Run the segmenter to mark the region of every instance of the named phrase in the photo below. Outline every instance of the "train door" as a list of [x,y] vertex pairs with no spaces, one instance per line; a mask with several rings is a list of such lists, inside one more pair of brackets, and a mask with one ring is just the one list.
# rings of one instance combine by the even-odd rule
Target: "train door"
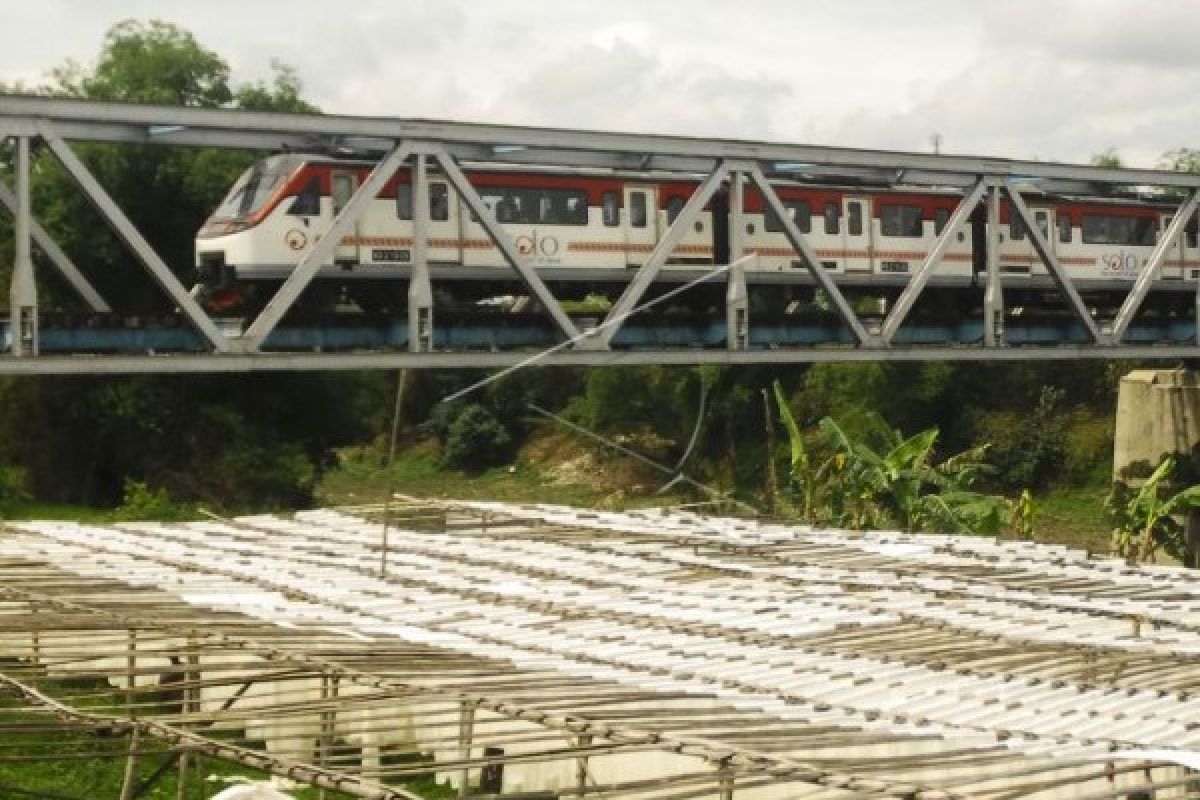
[[627,266],[638,266],[644,263],[658,240],[657,219],[657,187],[641,185],[625,185],[624,190],[624,206],[623,225],[625,233],[625,250]]
[[844,254],[843,264],[846,272],[871,272],[873,264],[872,219],[870,197],[846,195],[842,198],[843,221],[842,249]]
[[[1183,267],[1182,232],[1171,243],[1164,257],[1160,273],[1161,277],[1167,279],[1179,279],[1183,277]],[[1159,237],[1163,235],[1173,219],[1173,214],[1161,214],[1160,219]]]
[[[334,220],[348,203],[358,187],[358,177],[355,172],[343,170],[333,170],[331,177],[332,203],[332,211]],[[334,261],[341,263],[359,263],[358,241],[359,235],[357,223],[352,230],[347,232],[334,251]],[[346,244],[346,240],[350,240],[351,244]]]
[[[1000,239],[1000,265],[1003,272],[1020,275],[1035,273],[1045,273],[1045,269],[1035,252],[1023,217],[1019,215],[1015,207],[1009,205],[1009,220],[1007,225],[1001,224]],[[1034,215],[1035,220],[1040,228],[1042,224],[1038,219],[1038,214],[1045,214],[1045,209],[1030,207],[1030,213]]]
[[[1058,250],[1057,241],[1058,237],[1052,234],[1055,230],[1054,209],[1034,207],[1030,209],[1039,232],[1047,243],[1050,253],[1056,255]],[[1030,242],[1031,256],[1034,260],[1034,267],[1045,271],[1045,268],[1033,247],[1031,240]]]
[[429,194],[429,218],[426,234],[427,244],[427,257],[430,263],[453,264],[462,264],[462,241],[464,237],[460,231],[461,219],[460,215],[461,207],[459,202],[451,202],[451,188],[446,181],[435,176],[430,176],[428,184]]

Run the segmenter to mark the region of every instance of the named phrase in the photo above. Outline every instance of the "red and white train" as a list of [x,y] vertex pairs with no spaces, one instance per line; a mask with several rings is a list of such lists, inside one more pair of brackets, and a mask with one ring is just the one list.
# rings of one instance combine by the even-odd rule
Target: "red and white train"
[[[468,178],[523,254],[549,282],[623,282],[642,263],[698,184],[682,177],[487,166],[468,168]],[[195,248],[201,284],[225,292],[256,283],[282,281],[329,226],[375,165],[369,162],[335,160],[317,155],[289,154],[267,157],[246,170],[199,232]],[[825,186],[778,181],[775,189],[823,264],[844,285],[887,288],[902,285],[927,255],[962,196],[947,192]],[[1145,263],[1173,210],[1166,205],[1132,200],[1053,197],[1030,192],[1025,199],[1061,264],[1083,290],[1119,289],[1133,279]],[[341,283],[407,277],[413,247],[411,171],[402,168],[388,181],[318,275]],[[428,256],[435,280],[507,280],[513,275],[484,229],[442,175],[431,172]],[[758,191],[749,186],[745,194],[743,247],[759,256],[746,273],[749,283],[809,283],[809,274]],[[719,192],[682,239],[663,271],[680,277],[729,260],[727,199]],[[1045,284],[1045,271],[1019,221],[1006,202],[1001,206],[1000,259],[1006,286]],[[983,265],[984,224],[979,213],[975,222],[964,225],[936,270],[932,286],[977,286]],[[1171,288],[1200,275],[1200,249],[1194,217],[1164,261],[1160,287]]]

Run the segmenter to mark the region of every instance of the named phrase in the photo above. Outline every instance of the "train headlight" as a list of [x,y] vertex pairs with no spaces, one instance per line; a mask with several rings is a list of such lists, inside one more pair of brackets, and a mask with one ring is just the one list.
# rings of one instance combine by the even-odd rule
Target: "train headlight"
[[252,226],[251,222],[244,220],[220,220],[207,223],[198,233],[198,238],[211,238],[240,232],[246,230]]

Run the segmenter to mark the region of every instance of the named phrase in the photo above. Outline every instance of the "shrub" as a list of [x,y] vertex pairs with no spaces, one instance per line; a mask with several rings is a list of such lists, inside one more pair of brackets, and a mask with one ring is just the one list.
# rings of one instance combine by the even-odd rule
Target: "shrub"
[[1063,464],[1066,450],[1067,424],[1066,416],[1057,410],[1062,391],[1046,386],[1031,412],[1003,411],[982,412],[974,418],[974,440],[991,442],[988,460],[996,469],[996,479],[1001,485],[1011,488],[1035,488],[1045,486]]
[[511,452],[512,440],[508,432],[489,410],[479,404],[470,404],[463,407],[448,426],[443,449],[443,460],[447,466],[475,471],[503,463],[508,460]]
[[146,483],[126,478],[124,485],[124,495],[122,503],[112,514],[114,520],[143,520],[170,521],[188,519],[193,516],[191,509],[172,501],[165,489],[149,487]]

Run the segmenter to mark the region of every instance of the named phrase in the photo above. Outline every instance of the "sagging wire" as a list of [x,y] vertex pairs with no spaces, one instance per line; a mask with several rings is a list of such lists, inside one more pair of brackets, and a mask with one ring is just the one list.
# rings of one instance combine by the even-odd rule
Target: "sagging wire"
[[756,507],[733,496],[729,493],[700,482],[678,470],[664,465],[645,455],[588,429],[530,402],[527,407],[536,413],[549,419],[578,434],[616,451],[671,477],[671,481],[664,487],[662,491],[677,483],[683,483],[704,493],[718,503],[727,503],[739,506],[756,515],[762,513]]

